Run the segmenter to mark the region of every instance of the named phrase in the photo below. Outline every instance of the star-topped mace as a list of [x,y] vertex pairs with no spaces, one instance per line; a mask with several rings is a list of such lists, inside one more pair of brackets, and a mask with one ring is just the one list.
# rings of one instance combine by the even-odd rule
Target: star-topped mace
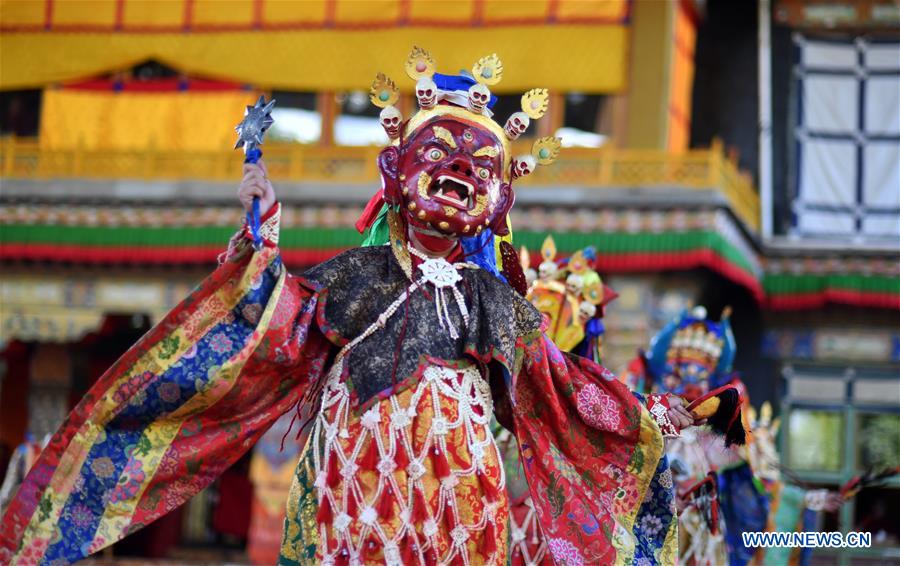
[[[243,120],[234,128],[239,137],[233,149],[243,148],[245,156],[244,163],[256,164],[263,154],[259,148],[263,141],[266,131],[274,122],[271,113],[276,101],[272,99],[267,104],[265,97],[261,95],[255,105],[246,107]],[[261,246],[262,242],[259,232],[260,222],[259,197],[253,197],[252,213],[247,212],[247,221],[251,229],[257,249]]]

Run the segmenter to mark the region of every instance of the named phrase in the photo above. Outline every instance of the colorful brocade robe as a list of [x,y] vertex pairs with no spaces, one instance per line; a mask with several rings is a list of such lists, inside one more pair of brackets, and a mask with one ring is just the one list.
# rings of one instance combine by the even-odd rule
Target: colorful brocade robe
[[[273,241],[256,251],[242,241],[235,253],[125,355],[98,382],[72,412],[33,467],[4,516],[0,536],[0,563],[65,565],[97,552],[184,503],[233,463],[282,415],[298,405],[313,415],[313,430],[300,460],[288,501],[280,563],[503,564],[507,559],[508,504],[501,456],[489,427],[492,413],[514,432],[534,509],[550,555],[557,564],[674,563],[677,551],[671,479],[658,426],[644,405],[608,371],[589,361],[562,352],[542,333],[539,314],[506,284],[474,266],[462,269],[459,289],[468,309],[468,321],[452,308],[448,320],[438,320],[435,289],[424,286],[383,317],[415,276],[416,263],[399,245],[353,249],[297,278],[287,274]],[[459,330],[455,338],[445,330],[447,323]]]

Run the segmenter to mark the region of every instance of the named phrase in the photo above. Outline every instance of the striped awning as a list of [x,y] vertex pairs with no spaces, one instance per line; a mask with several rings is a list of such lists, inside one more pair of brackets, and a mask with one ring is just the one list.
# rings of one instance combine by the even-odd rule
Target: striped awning
[[[845,254],[813,257],[799,252],[767,257],[754,247],[731,215],[723,210],[621,208],[596,211],[521,204],[513,213],[514,244],[532,250],[534,264],[539,261],[537,253],[546,235],[552,234],[562,257],[586,246],[597,247],[597,269],[605,274],[652,272],[706,268],[747,288],[763,306],[775,310],[815,309],[830,303],[900,310],[900,257],[893,255],[851,257]],[[180,207],[57,205],[0,205],[0,261],[34,261],[91,266],[118,265],[197,267],[199,274],[215,262],[242,219],[233,206]],[[320,204],[285,206],[280,243],[284,260],[294,271],[327,260],[340,251],[360,245],[361,236],[352,226],[362,211],[362,204]],[[166,312],[195,282],[176,282],[143,278],[138,281],[104,281],[92,283],[93,305],[115,312],[133,312],[136,304],[149,313]],[[2,279],[4,305],[38,305],[31,316],[34,321],[45,305],[64,305],[62,297],[83,296],[87,291],[76,286],[65,291],[26,282],[12,288]],[[8,289],[19,289],[19,295],[11,296]]]

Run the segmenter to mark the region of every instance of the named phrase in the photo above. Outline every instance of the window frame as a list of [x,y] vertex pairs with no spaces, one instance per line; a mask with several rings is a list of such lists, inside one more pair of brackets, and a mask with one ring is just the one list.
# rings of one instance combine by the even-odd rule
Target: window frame
[[[812,362],[808,360],[783,360],[780,378],[781,404],[781,427],[779,432],[778,447],[782,462],[787,462],[790,452],[790,420],[793,410],[812,410],[841,413],[843,420],[842,465],[838,472],[794,471],[795,477],[804,483],[817,484],[836,489],[863,470],[860,466],[860,450],[857,444],[862,416],[876,414],[900,414],[900,406],[855,402],[855,388],[857,380],[895,380],[900,387],[900,364],[869,364],[856,361],[830,360],[826,362]],[[790,380],[798,378],[834,379],[842,381],[844,392],[841,400],[817,401],[791,396]],[[900,555],[900,545],[864,549],[816,549],[813,555],[838,557],[838,565],[850,564],[853,557],[890,557]],[[838,514],[838,523],[840,531],[845,534],[853,528],[857,502],[855,497],[843,505]],[[900,477],[893,477],[880,489],[900,489]],[[822,516],[817,527],[821,528]]]

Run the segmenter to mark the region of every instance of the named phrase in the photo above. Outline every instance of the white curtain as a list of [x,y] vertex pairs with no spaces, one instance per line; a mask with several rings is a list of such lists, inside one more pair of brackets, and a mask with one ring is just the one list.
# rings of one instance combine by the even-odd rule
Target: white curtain
[[843,41],[811,39],[798,34],[795,39],[799,54],[794,70],[797,89],[794,135],[796,144],[794,175],[794,233],[801,236],[828,237],[856,236],[866,239],[900,239],[900,42],[884,43],[859,39]]

